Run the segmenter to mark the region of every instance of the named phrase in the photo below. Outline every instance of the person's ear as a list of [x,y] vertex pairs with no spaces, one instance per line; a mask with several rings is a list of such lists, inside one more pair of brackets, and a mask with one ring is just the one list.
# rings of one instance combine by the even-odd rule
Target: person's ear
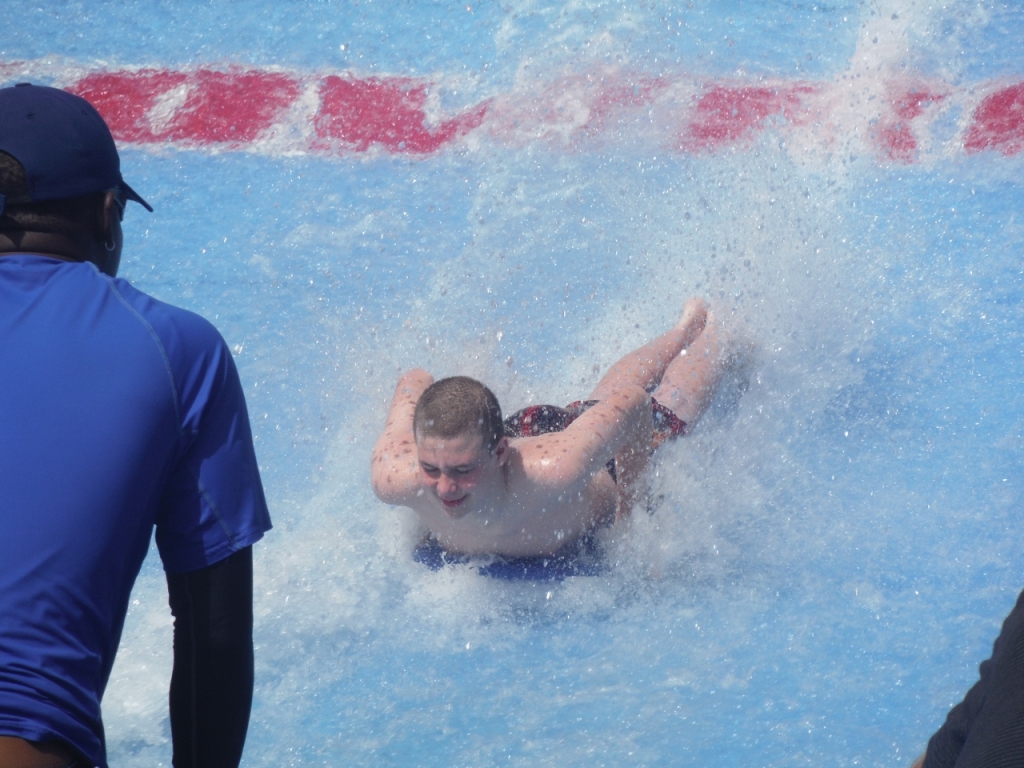
[[102,206],[99,212],[97,221],[98,229],[97,236],[102,245],[102,249],[97,249],[98,257],[94,260],[101,271],[113,277],[117,275],[123,244],[123,235],[121,227],[121,218],[123,214],[122,204],[118,199],[117,194],[114,190],[110,190],[105,193]]
[[497,459],[499,466],[503,466],[508,460],[510,455],[509,447],[510,443],[508,437],[502,437],[493,450],[493,452]]

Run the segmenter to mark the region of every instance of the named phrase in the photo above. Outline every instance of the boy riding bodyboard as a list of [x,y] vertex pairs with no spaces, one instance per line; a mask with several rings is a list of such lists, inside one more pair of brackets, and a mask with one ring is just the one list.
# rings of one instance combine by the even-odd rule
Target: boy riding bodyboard
[[374,491],[383,502],[412,508],[437,542],[448,552],[470,555],[494,554],[509,557],[549,556],[598,527],[625,518],[642,493],[642,476],[652,451],[666,439],[684,434],[706,411],[724,371],[724,350],[716,319],[703,300],[691,298],[674,328],[620,359],[611,367],[588,398],[564,408],[531,405],[503,421],[498,401],[487,387],[465,376],[436,381],[423,369],[408,371],[398,382],[385,427],[372,453],[371,479]]

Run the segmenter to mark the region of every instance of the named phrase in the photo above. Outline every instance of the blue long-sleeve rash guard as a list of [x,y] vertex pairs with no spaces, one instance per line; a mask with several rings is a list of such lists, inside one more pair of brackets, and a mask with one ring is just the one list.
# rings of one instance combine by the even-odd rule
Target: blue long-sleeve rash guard
[[133,584],[146,554],[153,529],[168,578],[209,568],[252,545],[270,526],[241,385],[227,346],[213,326],[195,314],[164,304],[131,287],[126,281],[105,276],[92,265],[26,254],[0,257],[0,733],[36,741],[59,740],[98,766],[107,765],[99,704],[111,670]]

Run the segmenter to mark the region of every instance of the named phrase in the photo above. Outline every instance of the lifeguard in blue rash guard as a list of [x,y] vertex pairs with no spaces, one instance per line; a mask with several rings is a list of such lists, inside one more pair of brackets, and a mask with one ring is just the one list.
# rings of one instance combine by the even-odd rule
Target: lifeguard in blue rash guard
[[26,84],[0,90],[0,768],[58,768],[107,765],[100,705],[117,649],[131,591],[154,531],[165,569],[175,626],[170,711],[175,766],[237,766],[246,739],[253,685],[251,546],[270,526],[238,374],[224,341],[207,320],[147,296],[116,277],[122,250],[121,222],[128,200],[152,208],[122,180],[118,154],[106,123],[85,100],[60,90]]
[[595,528],[626,516],[642,493],[641,476],[653,448],[669,437],[681,435],[699,419],[709,405],[726,364],[718,323],[703,301],[691,298],[674,328],[617,361],[587,399],[566,407],[532,406],[504,420],[493,393],[474,379],[455,377],[436,382],[423,370],[409,371],[399,381],[384,430],[373,451],[371,474],[374,491],[383,502],[412,508],[444,550],[467,555],[490,554],[517,557],[550,556]]

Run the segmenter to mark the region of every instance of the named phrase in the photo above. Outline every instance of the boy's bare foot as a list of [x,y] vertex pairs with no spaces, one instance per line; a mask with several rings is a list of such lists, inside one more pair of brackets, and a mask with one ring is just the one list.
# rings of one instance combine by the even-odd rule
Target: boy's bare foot
[[692,343],[703,331],[707,322],[708,304],[702,299],[698,297],[692,297],[686,302],[681,316],[675,325],[676,329],[684,332],[685,336],[684,348]]

